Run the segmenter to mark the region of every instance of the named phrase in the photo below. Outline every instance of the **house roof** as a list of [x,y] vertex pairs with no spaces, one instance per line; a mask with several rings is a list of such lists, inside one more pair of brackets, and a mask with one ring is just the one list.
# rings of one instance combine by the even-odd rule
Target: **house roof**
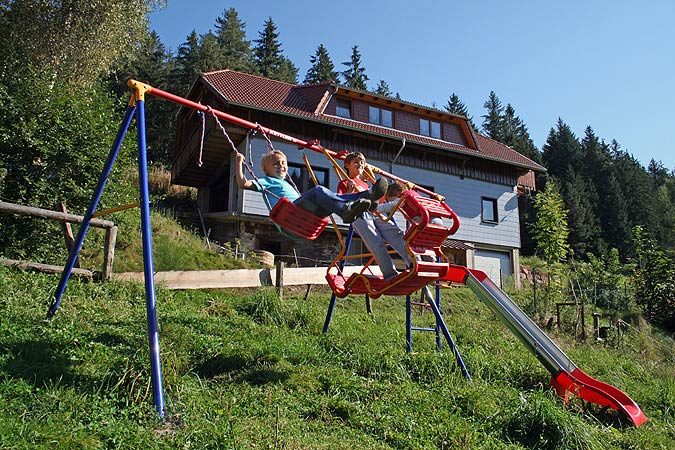
[[[374,101],[381,100],[387,101],[391,99],[327,82],[312,85],[302,86],[226,69],[201,74],[200,79],[208,85],[215,95],[220,96],[226,103],[266,111],[299,117],[365,133],[415,143],[464,155],[505,163],[538,172],[545,172],[544,168],[511,148],[497,141],[473,132],[476,148],[461,145],[394,129],[327,114],[324,114],[325,107],[335,91],[361,95],[366,94],[373,97]],[[450,113],[407,102],[396,100],[402,106],[411,106],[429,113],[445,115],[448,120],[467,119]]]

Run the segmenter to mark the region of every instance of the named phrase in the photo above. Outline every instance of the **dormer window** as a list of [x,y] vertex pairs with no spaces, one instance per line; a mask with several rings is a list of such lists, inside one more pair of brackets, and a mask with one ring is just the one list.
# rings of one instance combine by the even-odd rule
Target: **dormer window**
[[382,109],[374,106],[369,106],[369,122],[373,124],[381,125],[387,127],[393,127],[393,114],[391,110]]
[[336,115],[342,117],[347,118],[351,118],[351,101],[344,99],[338,98],[336,102]]
[[425,119],[420,118],[420,135],[427,136],[440,139],[441,137],[441,126],[440,122],[437,122]]

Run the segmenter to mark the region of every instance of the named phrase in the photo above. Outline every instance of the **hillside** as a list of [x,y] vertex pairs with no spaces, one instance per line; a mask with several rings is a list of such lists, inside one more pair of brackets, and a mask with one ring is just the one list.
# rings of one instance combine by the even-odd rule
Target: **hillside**
[[[0,362],[0,448],[288,448],[327,449],[384,448],[486,448],[646,449],[671,448],[675,435],[675,370],[672,341],[633,327],[621,342],[577,344],[564,335],[553,335],[566,354],[588,373],[625,391],[642,407],[650,422],[637,429],[615,412],[573,399],[567,406],[548,387],[549,374],[469,291],[460,287],[443,292],[448,324],[474,380],[464,380],[447,345],[437,353],[432,334],[414,334],[414,354],[406,354],[404,300],[386,297],[373,302],[374,314],[366,315],[362,297],[339,300],[328,335],[321,333],[330,294],[325,290],[316,290],[304,301],[305,288],[280,300],[272,290],[242,291],[158,291],[157,298],[166,404],[166,421],[158,421],[151,398],[143,285],[117,282],[99,283],[71,281],[55,319],[43,321],[58,278],[0,268]],[[416,325],[432,324],[432,314],[415,312]]]

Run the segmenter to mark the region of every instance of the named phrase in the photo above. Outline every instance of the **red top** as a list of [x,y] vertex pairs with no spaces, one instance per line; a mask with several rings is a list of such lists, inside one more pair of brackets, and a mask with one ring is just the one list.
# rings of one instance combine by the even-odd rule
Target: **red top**
[[[337,194],[343,194],[355,192],[359,192],[364,191],[370,189],[368,183],[363,180],[357,176],[357,177],[351,179],[347,179],[340,181],[337,187]],[[356,190],[349,190],[349,184],[351,181],[356,186]]]

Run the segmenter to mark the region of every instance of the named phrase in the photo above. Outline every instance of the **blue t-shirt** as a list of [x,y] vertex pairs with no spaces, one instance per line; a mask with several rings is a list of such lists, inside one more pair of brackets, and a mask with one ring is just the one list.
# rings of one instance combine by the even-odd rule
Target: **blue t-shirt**
[[300,194],[294,189],[292,185],[283,179],[273,177],[266,176],[257,179],[259,180],[251,180],[259,191],[268,190],[272,195],[267,196],[272,209],[278,201],[277,197],[287,197],[292,202],[299,198]]

